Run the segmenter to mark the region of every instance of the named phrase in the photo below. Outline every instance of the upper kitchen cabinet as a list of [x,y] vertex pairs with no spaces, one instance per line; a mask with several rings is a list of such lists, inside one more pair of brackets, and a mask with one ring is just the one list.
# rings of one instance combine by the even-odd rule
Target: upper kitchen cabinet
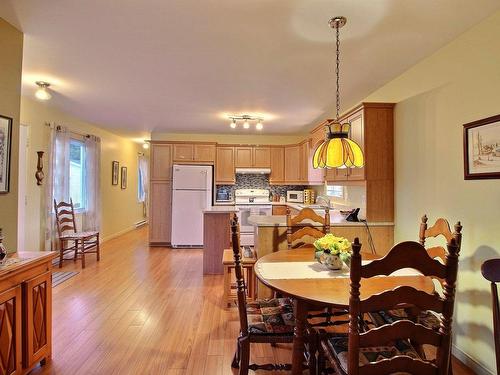
[[271,166],[271,148],[269,147],[265,147],[257,146],[253,148],[253,166],[259,168],[270,168]]
[[315,148],[312,143],[312,139],[308,139],[301,144],[301,162],[300,166],[301,170],[301,179],[304,184],[313,185],[319,185],[323,184],[325,174],[324,169],[317,169],[313,168],[313,159]]
[[285,184],[303,184],[303,170],[301,167],[302,155],[303,149],[301,145],[294,145],[290,146],[284,146],[284,158]]
[[172,144],[151,143],[150,165],[151,173],[150,180],[163,180],[167,181],[171,180],[172,176]]
[[216,184],[235,184],[235,147],[229,146],[216,146],[216,153],[215,180]]
[[215,162],[215,144],[193,143],[174,143],[173,146],[173,160],[176,162]]
[[235,146],[235,164],[236,168],[271,168],[271,152],[270,147],[256,146]]
[[270,152],[271,172],[269,179],[270,184],[285,184],[285,147],[281,146],[274,146],[270,148]]

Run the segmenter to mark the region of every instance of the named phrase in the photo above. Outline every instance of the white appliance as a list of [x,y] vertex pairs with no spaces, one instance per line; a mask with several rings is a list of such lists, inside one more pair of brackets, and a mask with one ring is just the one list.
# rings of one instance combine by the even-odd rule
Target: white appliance
[[290,190],[288,191],[287,192],[287,202],[299,203],[303,203],[304,201],[304,192],[302,191],[294,191]]
[[240,226],[240,245],[245,246],[254,246],[254,226],[248,222],[248,217],[256,215],[263,215],[268,216],[272,215],[272,205],[269,199],[270,190],[262,189],[237,189],[235,192],[235,204],[238,209],[237,213]]
[[172,230],[171,243],[173,247],[199,247],[203,246],[203,210],[212,205],[212,166],[192,165],[173,165],[173,183],[172,206]]

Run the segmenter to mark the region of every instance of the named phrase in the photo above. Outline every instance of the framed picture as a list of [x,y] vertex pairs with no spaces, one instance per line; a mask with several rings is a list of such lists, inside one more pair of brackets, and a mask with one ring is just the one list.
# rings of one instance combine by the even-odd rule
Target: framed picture
[[12,128],[12,118],[6,117],[0,115],[0,193],[9,193],[10,167],[11,138]]
[[119,179],[119,162],[117,161],[112,161],[112,185],[118,185]]
[[500,115],[498,115],[469,123],[464,125],[464,131],[463,136],[464,140],[464,179],[500,179]]
[[127,167],[121,167],[121,189],[126,189],[127,187]]

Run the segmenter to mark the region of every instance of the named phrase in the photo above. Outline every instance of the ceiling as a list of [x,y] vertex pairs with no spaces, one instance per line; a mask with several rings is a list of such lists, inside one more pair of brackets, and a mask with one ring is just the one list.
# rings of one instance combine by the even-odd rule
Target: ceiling
[[266,117],[263,133],[302,133],[316,122],[334,115],[334,33],[328,26],[328,19],[335,15],[346,15],[349,23],[341,30],[342,50],[341,81],[343,108],[353,105],[499,8],[499,0],[365,0],[135,0],[1,0],[0,16],[25,33],[23,80],[23,94],[33,97],[36,79],[52,82],[53,98],[49,104],[84,120],[122,131],[188,132],[215,133],[243,132],[252,133],[256,130],[231,130],[224,114],[258,113]]

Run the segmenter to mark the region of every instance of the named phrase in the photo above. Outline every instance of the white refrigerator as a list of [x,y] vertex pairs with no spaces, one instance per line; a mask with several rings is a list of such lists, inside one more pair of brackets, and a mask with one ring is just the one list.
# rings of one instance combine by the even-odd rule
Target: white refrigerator
[[173,165],[173,184],[172,207],[172,232],[171,243],[173,247],[203,247],[203,210],[212,205],[212,166],[192,165]]

